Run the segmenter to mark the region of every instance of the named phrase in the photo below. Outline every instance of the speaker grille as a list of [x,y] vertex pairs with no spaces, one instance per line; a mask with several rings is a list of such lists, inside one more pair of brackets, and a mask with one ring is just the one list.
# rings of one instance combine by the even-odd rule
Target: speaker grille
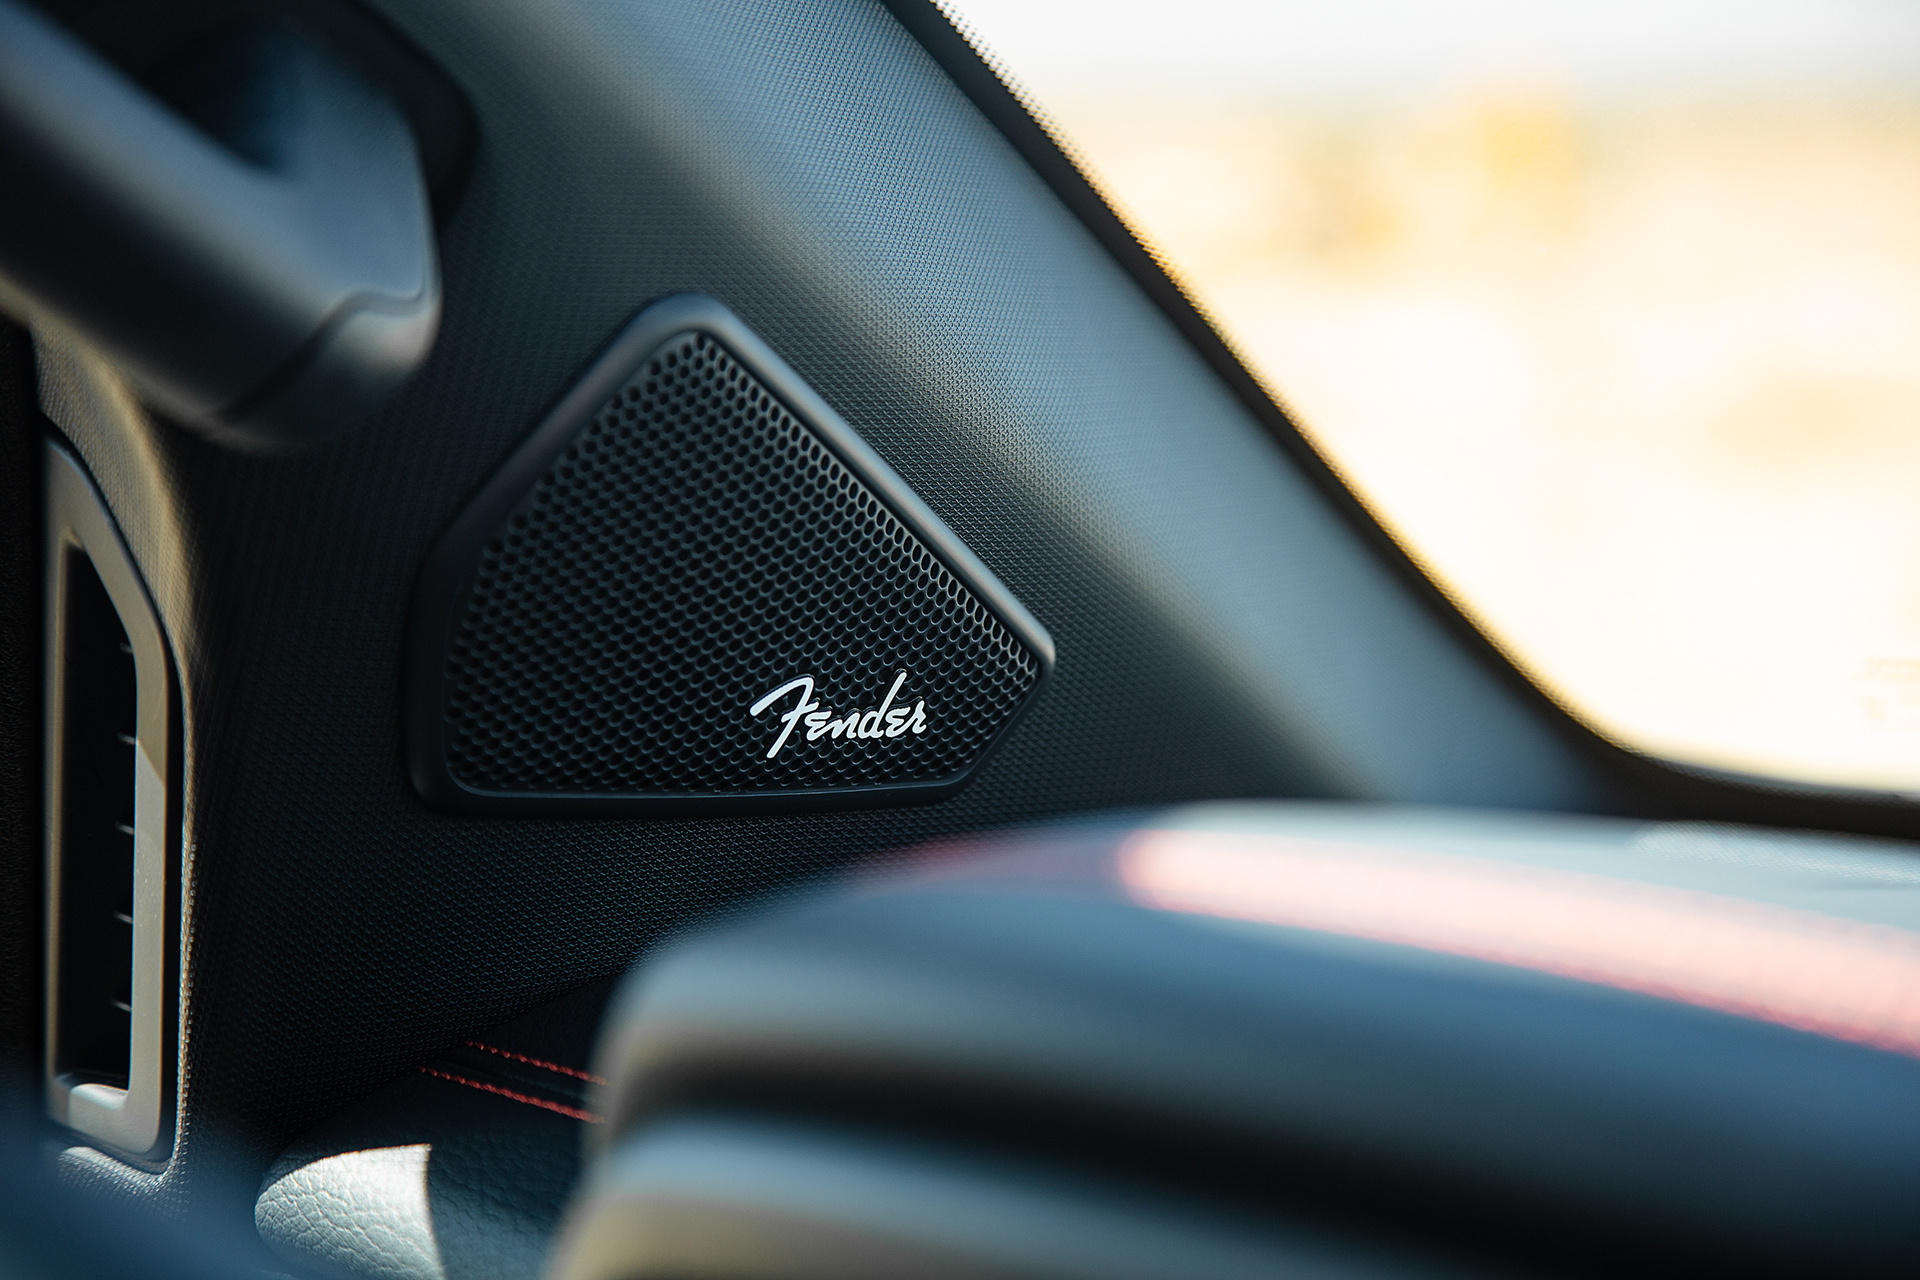
[[[695,331],[668,338],[576,435],[484,545],[446,650],[442,740],[448,774],[468,788],[490,793],[683,796],[855,788],[940,781],[968,766],[1039,681],[1041,663],[844,463],[712,335]],[[812,738],[801,722],[769,758],[800,689],[753,715],[755,701],[800,676],[810,677],[820,722],[879,709],[892,688],[896,710],[925,707],[915,733],[902,717],[856,722],[873,736],[827,731]]]

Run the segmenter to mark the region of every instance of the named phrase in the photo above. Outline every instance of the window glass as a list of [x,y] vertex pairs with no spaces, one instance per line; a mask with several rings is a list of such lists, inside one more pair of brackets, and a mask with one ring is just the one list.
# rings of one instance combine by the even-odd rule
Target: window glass
[[1339,0],[1106,0],[958,0],[950,11],[1058,134],[1388,528],[1498,643],[1564,704],[1616,741],[1689,763],[1846,786],[1920,791],[1920,6],[1856,0]]

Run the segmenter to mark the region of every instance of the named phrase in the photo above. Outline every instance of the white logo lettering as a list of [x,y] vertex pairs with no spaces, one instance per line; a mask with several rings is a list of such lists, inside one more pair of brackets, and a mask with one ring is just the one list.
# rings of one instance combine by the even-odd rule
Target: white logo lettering
[[836,717],[833,711],[814,700],[815,682],[812,676],[800,676],[783,683],[751,704],[750,714],[757,717],[791,694],[799,694],[794,703],[778,717],[781,728],[765,758],[776,758],[798,725],[805,724],[807,742],[815,741],[823,737],[854,739],[896,738],[906,733],[923,734],[927,730],[926,701],[918,699],[912,709],[893,705],[908,674],[904,669],[898,674],[881,705],[875,710],[858,710]]

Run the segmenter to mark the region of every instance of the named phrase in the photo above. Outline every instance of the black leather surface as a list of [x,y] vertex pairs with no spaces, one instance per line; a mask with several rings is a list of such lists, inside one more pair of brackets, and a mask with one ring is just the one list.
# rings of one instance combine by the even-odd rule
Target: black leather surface
[[585,1062],[610,985],[602,983],[568,995],[494,1030],[455,1045],[299,1138],[271,1165],[254,1209],[257,1227],[269,1245],[295,1267],[327,1275],[420,1280],[531,1280],[541,1274],[550,1235],[577,1176],[588,1093]]
[[633,1136],[598,1166],[587,1216],[570,1219],[550,1280],[1085,1280],[1459,1280],[1479,1274],[1369,1241],[1150,1194],[1122,1182],[949,1147],[768,1118],[693,1114],[674,1117]]
[[[1912,848],[1603,821],[1322,805],[1241,805],[1176,810],[1144,820],[986,843],[929,869],[680,944],[638,971],[610,1010],[597,1069],[610,1079],[592,1146],[609,1162],[598,1183],[638,1220],[673,1221],[671,1167],[709,1171],[694,1201],[790,1218],[795,1245],[843,1233],[935,1256],[948,1231],[913,1206],[844,1204],[832,1190],[784,1191],[741,1159],[722,1177],[688,1150],[720,1151],[736,1140],[679,1142],[664,1166],[648,1135],[690,1114],[751,1127],[775,1118],[814,1135],[782,1150],[868,1140],[932,1161],[978,1156],[1215,1204],[1443,1258],[1597,1275],[1720,1267],[1741,1273],[1912,1275],[1920,1254],[1920,1016],[1920,872]],[[749,1266],[566,1270],[572,1276],[784,1276],[770,1244]],[[1101,1274],[1093,1238],[1080,1261],[1034,1274]],[[636,1229],[640,1253],[657,1261],[673,1251]],[[824,1173],[858,1158],[823,1156]]]
[[125,1201],[105,1202],[50,1179],[45,1156],[50,1128],[41,1119],[37,1071],[22,1070],[9,1060],[0,1064],[0,1275],[9,1280],[268,1280],[280,1270],[254,1232],[234,1230],[231,1223],[180,1220]]

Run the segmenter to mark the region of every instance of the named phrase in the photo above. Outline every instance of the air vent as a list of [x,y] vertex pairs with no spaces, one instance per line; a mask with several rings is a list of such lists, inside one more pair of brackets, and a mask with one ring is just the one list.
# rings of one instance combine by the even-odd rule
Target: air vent
[[137,686],[132,647],[99,575],[84,552],[69,547],[63,569],[66,582],[61,661],[64,669],[59,712],[61,747],[59,942],[58,1026],[62,1029],[55,1068],[64,1077],[127,1088],[130,1068],[136,796]]
[[70,456],[49,444],[46,457],[48,527],[47,668],[47,1062],[49,1108],[54,1118],[118,1152],[152,1157],[164,1153],[170,1104],[177,927],[176,692],[166,646],[147,595],[97,492]]

